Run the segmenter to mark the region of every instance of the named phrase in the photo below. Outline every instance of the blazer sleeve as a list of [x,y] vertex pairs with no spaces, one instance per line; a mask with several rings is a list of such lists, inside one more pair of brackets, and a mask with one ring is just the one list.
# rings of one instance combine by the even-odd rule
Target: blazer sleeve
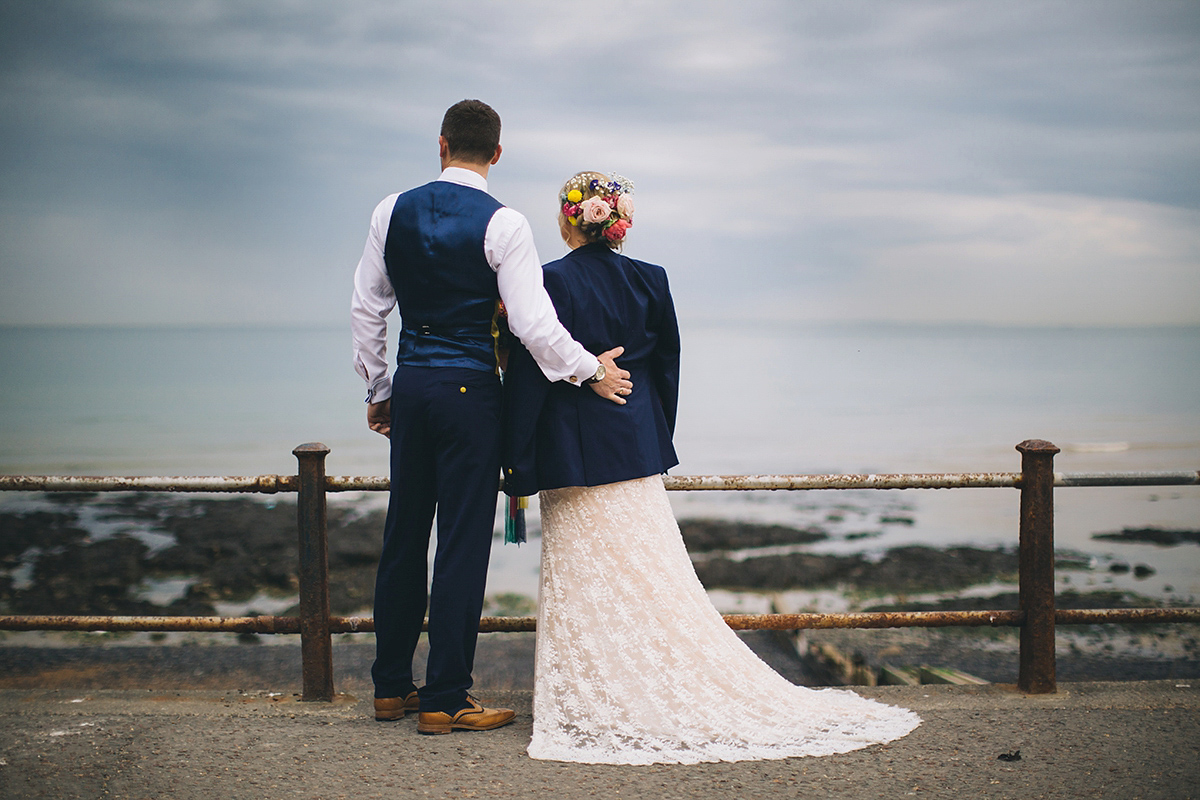
[[659,300],[659,317],[656,328],[657,342],[651,358],[653,379],[661,401],[669,432],[673,436],[675,431],[679,388],[679,374],[681,345],[676,314],[665,271],[663,271],[661,293]]

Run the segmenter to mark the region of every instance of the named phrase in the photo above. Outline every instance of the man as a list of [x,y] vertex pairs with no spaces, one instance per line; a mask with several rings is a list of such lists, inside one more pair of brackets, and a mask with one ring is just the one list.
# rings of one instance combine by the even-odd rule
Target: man
[[[559,323],[542,283],[541,268],[527,220],[487,194],[487,175],[501,155],[499,115],[480,100],[464,100],[447,110],[438,140],[442,171],[438,181],[387,198],[375,209],[363,255],[356,270],[352,317],[356,370],[368,383],[368,426],[391,439],[391,493],[375,595],[377,657],[373,667],[376,720],[394,720],[419,709],[418,732],[428,734],[494,729],[513,721],[512,710],[483,708],[468,695],[496,507],[501,443],[500,392],[494,334],[498,300],[504,303],[510,329],[530,351],[549,380],[585,386],[620,405],[632,389],[628,374],[613,363],[622,347],[594,356],[582,348]],[[429,651],[425,682],[418,692],[413,680],[412,661],[428,603]],[[398,304],[401,318],[397,370],[389,381],[386,360],[387,315]],[[436,509],[438,530],[432,589],[426,593],[428,537]]]

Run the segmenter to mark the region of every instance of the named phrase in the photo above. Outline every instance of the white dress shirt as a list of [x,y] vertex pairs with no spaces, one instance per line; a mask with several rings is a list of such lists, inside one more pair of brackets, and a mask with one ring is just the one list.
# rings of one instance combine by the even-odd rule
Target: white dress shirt
[[[550,381],[566,380],[578,386],[596,373],[599,361],[574,340],[560,322],[543,284],[543,274],[528,221],[518,212],[503,206],[491,218],[484,236],[485,259],[497,275],[499,293],[507,312],[510,331],[521,340]],[[368,403],[379,403],[390,398],[392,391],[387,359],[387,317],[397,303],[384,261],[384,246],[398,193],[387,196],[374,210],[364,251],[355,272],[351,316],[355,370],[368,382]],[[486,178],[466,168],[446,167],[439,179],[487,192]]]

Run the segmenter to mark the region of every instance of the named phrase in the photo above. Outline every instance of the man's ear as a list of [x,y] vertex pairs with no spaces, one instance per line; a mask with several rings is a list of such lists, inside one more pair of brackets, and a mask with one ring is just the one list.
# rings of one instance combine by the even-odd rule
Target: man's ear
[[448,156],[448,143],[444,136],[438,135],[439,155],[440,159],[445,160]]
[[502,146],[498,144],[494,155],[490,162],[489,161],[490,165],[495,165],[499,160],[501,156],[502,150]]

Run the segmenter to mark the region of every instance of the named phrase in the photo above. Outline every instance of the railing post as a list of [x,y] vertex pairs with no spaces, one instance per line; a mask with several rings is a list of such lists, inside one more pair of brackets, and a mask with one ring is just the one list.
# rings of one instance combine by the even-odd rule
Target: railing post
[[330,450],[322,443],[306,443],[292,450],[298,461],[298,503],[300,624],[302,652],[303,688],[302,701],[332,701],[334,693],[330,625],[330,608],[328,578],[327,525],[325,459]]
[[1019,543],[1019,600],[1024,619],[1020,635],[1020,661],[1018,687],[1021,691],[1032,694],[1056,693],[1055,622],[1053,472],[1053,458],[1060,450],[1052,443],[1042,440],[1026,440],[1015,447],[1022,455]]

